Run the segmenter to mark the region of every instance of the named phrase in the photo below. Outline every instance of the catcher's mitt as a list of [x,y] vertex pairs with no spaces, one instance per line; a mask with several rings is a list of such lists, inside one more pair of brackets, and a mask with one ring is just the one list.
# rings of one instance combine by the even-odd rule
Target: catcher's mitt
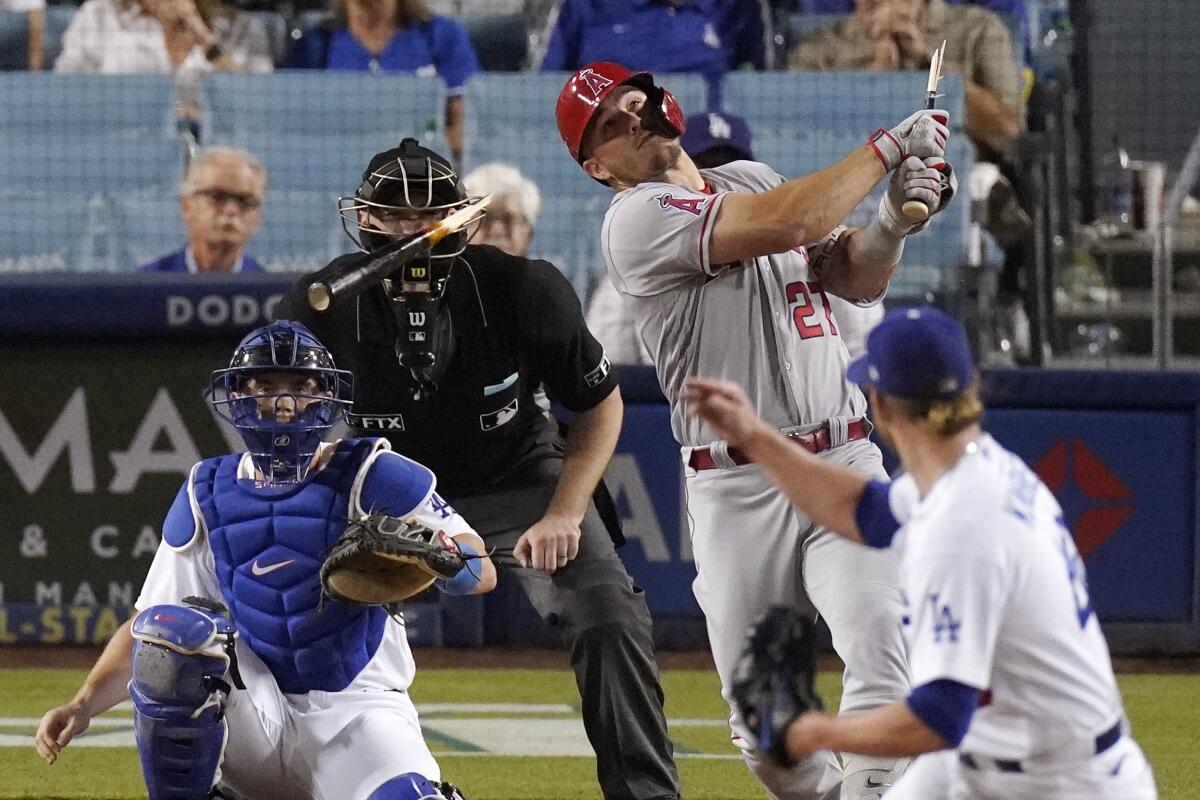
[[824,709],[814,687],[816,656],[812,617],[788,606],[776,606],[769,609],[750,630],[744,651],[734,671],[732,693],[743,720],[757,739],[757,748],[767,752],[776,763],[786,767],[794,766],[794,761],[786,754],[786,728],[795,718],[807,711]]
[[435,580],[452,578],[466,563],[455,542],[442,532],[436,532],[414,522],[381,514],[368,514],[357,519],[353,519],[328,554],[319,572],[324,595],[347,602],[374,605],[400,602],[428,588]]

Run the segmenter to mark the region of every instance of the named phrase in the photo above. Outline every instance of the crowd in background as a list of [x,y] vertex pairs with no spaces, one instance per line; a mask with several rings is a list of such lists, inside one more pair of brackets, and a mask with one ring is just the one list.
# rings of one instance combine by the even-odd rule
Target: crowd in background
[[[436,75],[446,84],[444,130],[451,158],[461,165],[464,148],[464,84],[492,62],[548,71],[569,71],[596,60],[612,60],[657,73],[696,72],[708,83],[709,109],[719,120],[734,121],[720,106],[721,77],[732,70],[927,70],[932,49],[946,40],[945,70],[964,78],[967,134],[975,146],[982,170],[969,184],[973,200],[985,199],[997,186],[1015,208],[1000,216],[1011,229],[994,231],[998,242],[1019,242],[1025,217],[1004,168],[1006,155],[1024,127],[1030,51],[1026,0],[607,0],[331,0],[324,11],[290,5],[282,9],[291,18],[284,48],[273,43],[260,6],[246,11],[223,0],[84,0],[69,21],[53,64],[44,57],[44,0],[0,0],[0,11],[29,15],[29,68],[92,74],[166,73],[198,77],[209,71],[265,73],[274,70],[342,70]],[[221,150],[192,165],[180,188],[180,206],[189,242],[145,269],[197,272],[255,270],[259,265],[243,251],[261,222],[261,205],[268,177],[250,154]],[[517,249],[529,249],[540,201],[536,186],[521,176],[492,165],[479,182],[497,182],[513,189],[513,206],[493,209],[491,225],[524,242]],[[478,57],[502,26],[491,23],[505,17],[519,21],[523,37],[505,42],[511,53]],[[734,152],[751,131],[728,135]],[[604,292],[592,300],[603,319]],[[196,118],[199,114],[182,102],[181,113]]]

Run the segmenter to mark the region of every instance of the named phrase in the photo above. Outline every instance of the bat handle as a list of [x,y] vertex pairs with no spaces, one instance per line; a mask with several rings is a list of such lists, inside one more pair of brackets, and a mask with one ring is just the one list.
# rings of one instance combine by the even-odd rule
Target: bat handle
[[360,291],[375,278],[373,271],[366,268],[360,268],[326,282],[318,282],[311,284],[307,291],[307,299],[311,308],[316,311],[326,311],[330,306],[335,296],[348,293],[354,294]]
[[917,200],[908,200],[902,205],[901,212],[907,220],[913,223],[921,223],[928,219],[930,215],[930,209],[924,202]]

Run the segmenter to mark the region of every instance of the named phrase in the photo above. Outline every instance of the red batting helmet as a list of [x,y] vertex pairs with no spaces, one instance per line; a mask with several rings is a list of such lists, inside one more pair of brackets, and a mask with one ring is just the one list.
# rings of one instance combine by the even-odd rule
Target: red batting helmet
[[592,63],[577,71],[568,81],[560,93],[556,107],[557,125],[561,136],[573,158],[581,164],[585,158],[580,152],[583,137],[590,121],[605,98],[620,85],[632,85],[646,92],[648,97],[647,110],[655,118],[649,121],[657,131],[675,137],[684,133],[684,114],[675,97],[668,91],[656,86],[649,72],[634,72],[619,64],[605,61]]

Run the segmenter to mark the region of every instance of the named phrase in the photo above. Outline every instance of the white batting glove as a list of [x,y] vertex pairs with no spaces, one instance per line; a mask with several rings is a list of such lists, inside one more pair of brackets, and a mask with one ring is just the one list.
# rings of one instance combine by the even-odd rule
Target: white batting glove
[[868,143],[887,171],[892,172],[906,157],[913,156],[920,158],[944,156],[945,147],[950,135],[948,126],[949,116],[945,110],[933,109],[916,112],[891,130],[879,129],[869,137]]
[[879,222],[889,234],[899,237],[922,230],[928,225],[929,219],[915,224],[904,216],[902,209],[906,202],[912,200],[919,201],[929,208],[931,216],[942,208],[941,197],[943,174],[937,167],[943,165],[948,168],[950,164],[939,158],[926,159],[930,164],[910,155],[893,171],[886,191],[879,202]]

